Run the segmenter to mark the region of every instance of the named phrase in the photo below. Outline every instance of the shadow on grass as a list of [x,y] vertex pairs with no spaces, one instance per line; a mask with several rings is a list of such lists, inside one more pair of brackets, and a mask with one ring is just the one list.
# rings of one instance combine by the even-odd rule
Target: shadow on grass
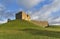
[[34,35],[38,35],[51,37],[60,38],[60,32],[51,31],[43,30],[31,29],[22,29],[18,31],[22,31],[21,30],[31,34]]

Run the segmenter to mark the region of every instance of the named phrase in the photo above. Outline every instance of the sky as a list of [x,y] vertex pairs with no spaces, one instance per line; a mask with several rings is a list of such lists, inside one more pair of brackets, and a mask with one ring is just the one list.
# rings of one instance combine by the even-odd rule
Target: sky
[[50,25],[60,25],[60,0],[0,0],[0,24],[5,23],[7,22],[7,18],[8,19],[14,20],[15,18],[15,14],[20,11],[24,11],[31,16],[31,19],[34,20],[44,21],[48,21]]

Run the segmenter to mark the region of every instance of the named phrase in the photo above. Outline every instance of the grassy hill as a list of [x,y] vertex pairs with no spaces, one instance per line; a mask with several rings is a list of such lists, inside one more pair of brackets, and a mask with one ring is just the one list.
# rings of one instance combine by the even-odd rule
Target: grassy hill
[[44,28],[36,25],[30,22],[22,20],[12,20],[14,21],[9,21],[8,23],[1,25],[0,26],[0,39],[60,39],[60,27],[52,27]]

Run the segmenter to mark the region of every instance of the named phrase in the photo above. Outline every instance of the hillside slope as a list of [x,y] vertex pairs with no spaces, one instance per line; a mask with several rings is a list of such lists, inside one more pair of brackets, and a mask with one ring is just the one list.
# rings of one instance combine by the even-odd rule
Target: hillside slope
[[9,21],[8,23],[1,25],[0,26],[0,39],[60,39],[60,27],[54,28],[56,27],[52,27],[46,28],[40,27],[30,22],[22,20],[12,20],[14,21]]
[[38,28],[38,26],[28,21],[22,20],[11,20],[13,21],[9,21],[9,22],[2,25],[0,25],[1,28],[7,29],[14,28],[12,29],[16,28],[18,29],[27,28]]

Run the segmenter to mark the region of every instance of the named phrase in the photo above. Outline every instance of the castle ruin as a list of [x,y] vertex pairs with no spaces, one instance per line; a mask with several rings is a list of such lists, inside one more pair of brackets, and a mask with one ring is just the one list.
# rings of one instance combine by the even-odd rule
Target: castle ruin
[[24,12],[22,10],[20,13],[19,11],[16,15],[16,19],[18,19],[30,21],[30,16]]
[[[16,19],[25,20],[30,21],[30,19],[31,19],[29,15],[22,11],[20,13],[19,11],[16,15]],[[32,21],[35,25],[36,24],[40,26],[47,27],[49,26],[48,21],[39,21],[34,20]]]

